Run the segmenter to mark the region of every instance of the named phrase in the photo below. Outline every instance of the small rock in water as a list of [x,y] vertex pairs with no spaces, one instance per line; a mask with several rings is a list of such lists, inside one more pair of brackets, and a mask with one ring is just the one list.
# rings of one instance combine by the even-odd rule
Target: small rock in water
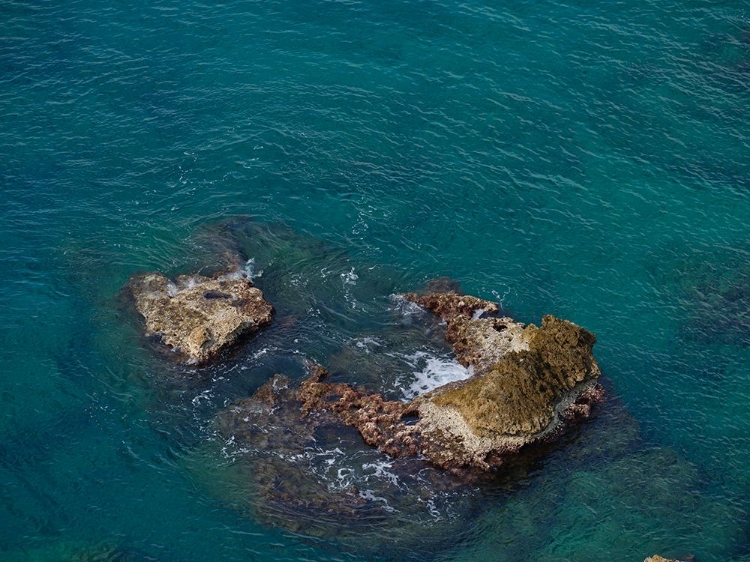
[[166,346],[175,351],[179,359],[190,364],[204,363],[217,355],[220,351],[237,342],[240,337],[254,332],[271,323],[273,308],[264,298],[261,291],[254,287],[247,277],[238,272],[207,277],[199,275],[179,276],[173,281],[158,273],[148,273],[134,277],[128,284],[128,288],[134,299],[137,310],[145,318],[147,336],[157,335]]

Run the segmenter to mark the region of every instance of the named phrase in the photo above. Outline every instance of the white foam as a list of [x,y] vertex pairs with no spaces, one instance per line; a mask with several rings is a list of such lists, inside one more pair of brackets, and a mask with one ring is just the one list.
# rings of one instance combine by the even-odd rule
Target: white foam
[[241,270],[248,279],[252,281],[257,278],[262,277],[263,273],[263,269],[256,269],[256,263],[254,258],[249,258],[241,269]]
[[210,402],[211,398],[213,398],[213,393],[209,390],[205,390],[199,394],[192,399],[192,404],[197,407],[203,402]]
[[363,463],[362,468],[367,471],[373,471],[373,476],[378,479],[388,481],[395,486],[399,487],[399,477],[389,470],[393,465],[391,461],[381,460],[370,463]]
[[405,358],[417,367],[423,365],[422,369],[413,373],[416,378],[408,387],[401,389],[405,399],[410,400],[420,395],[451,382],[467,379],[473,375],[473,367],[464,367],[454,358],[443,358],[431,356],[427,353],[421,351]]
[[355,268],[352,267],[349,272],[340,274],[340,276],[345,286],[346,285],[355,285],[357,280],[359,279],[358,275],[355,272]]
[[296,273],[291,276],[290,280],[290,284],[295,287],[306,287],[308,283],[308,279],[304,275],[300,273]]
[[412,324],[412,318],[426,315],[426,310],[419,305],[408,300],[401,295],[391,294],[390,299],[393,305],[392,310],[401,314],[403,324]]
[[394,513],[398,511],[388,504],[387,499],[381,496],[376,495],[374,491],[367,489],[365,490],[359,490],[360,497],[366,500],[375,502],[379,502],[384,504],[382,507],[384,510],[390,513]]

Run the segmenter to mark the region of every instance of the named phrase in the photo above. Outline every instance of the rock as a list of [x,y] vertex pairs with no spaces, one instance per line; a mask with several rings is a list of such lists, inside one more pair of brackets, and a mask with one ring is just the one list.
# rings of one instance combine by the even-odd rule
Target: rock
[[435,505],[439,514],[454,513],[458,497],[469,506],[473,486],[485,480],[485,473],[504,464],[510,474],[545,449],[534,449],[529,456],[518,454],[526,446],[548,443],[574,421],[591,415],[591,405],[603,396],[596,380],[600,372],[591,352],[595,339],[591,333],[567,321],[545,316],[541,327],[525,326],[508,318],[480,318],[481,313],[497,314],[496,304],[451,292],[407,297],[438,313],[446,321],[446,337],[461,362],[475,371],[469,379],[444,385],[411,401],[389,400],[381,393],[339,382],[345,370],[330,378],[326,368],[311,363],[309,376],[297,385],[284,375],[275,375],[250,397],[232,404],[218,415],[214,426],[228,449],[238,451],[237,481],[251,489],[252,511],[261,519],[308,535],[341,537],[349,534],[356,543],[362,528],[388,529],[389,534],[408,525],[433,529]]
[[158,273],[148,273],[134,277],[128,285],[138,311],[145,319],[147,336],[155,335],[183,361],[190,364],[204,363],[213,358],[222,350],[234,344],[243,336],[252,333],[271,323],[273,308],[264,298],[261,291],[253,286],[250,280],[239,272],[204,277],[200,275],[178,276],[173,281]]
[[448,322],[459,316],[472,317],[477,311],[498,313],[498,304],[475,297],[467,295],[462,295],[454,291],[431,293],[421,296],[415,293],[408,293],[403,297],[422,306],[428,310],[439,315],[444,321]]
[[496,438],[498,434],[509,436],[536,434],[551,429],[559,416],[565,415],[578,397],[591,389],[600,373],[591,351],[595,339],[592,334],[569,322],[545,315],[541,329],[530,325],[518,338],[510,340],[518,344],[491,367],[489,372],[468,380],[457,388],[445,390],[439,389],[429,398],[428,403],[444,408],[449,407],[459,411],[475,435],[484,438]]
[[394,457],[421,455],[439,467],[455,471],[474,469],[488,470],[504,463],[506,459],[528,445],[550,441],[573,421],[589,417],[592,404],[603,399],[603,389],[597,382],[600,370],[592,354],[594,335],[570,322],[545,315],[541,328],[523,325],[506,318],[476,318],[477,310],[496,311],[496,305],[473,297],[444,293],[419,297],[413,294],[405,296],[441,315],[447,323],[446,339],[452,342],[457,356],[463,364],[476,368],[471,378],[446,385],[407,403],[385,400],[381,394],[368,392],[343,384],[324,383],[326,371],[318,366],[296,393],[304,415],[325,411],[345,424],[356,428],[367,443]]
[[668,559],[661,556],[655,553],[654,555],[645,559],[644,562],[695,562],[695,558],[691,555],[688,556],[682,559]]
[[319,415],[325,413],[333,417],[339,422],[356,428],[360,433],[367,444],[375,446],[392,457],[413,456],[419,454],[419,428],[408,423],[410,415],[416,419],[418,411],[413,403],[385,400],[380,393],[369,393],[362,389],[356,389],[347,384],[322,382],[329,373],[321,366],[314,366],[312,375],[301,384],[295,396],[301,403],[301,409],[303,416]]
[[465,366],[472,366],[476,375],[487,373],[508,351],[519,351],[528,349],[528,342],[524,335],[524,325],[509,318],[478,318],[484,313],[498,313],[497,304],[470,296],[460,295],[452,291],[447,293],[434,293],[422,296],[411,293],[405,294],[405,298],[439,315],[447,324],[445,339],[452,344],[457,360]]

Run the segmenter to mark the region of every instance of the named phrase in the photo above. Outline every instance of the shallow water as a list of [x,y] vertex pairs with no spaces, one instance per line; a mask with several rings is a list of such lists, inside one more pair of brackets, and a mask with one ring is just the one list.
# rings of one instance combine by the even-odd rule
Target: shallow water
[[[393,557],[444,560],[641,560],[649,554],[695,554],[699,561],[750,560],[750,47],[749,2],[536,3],[442,2],[170,2],[117,4],[49,1],[41,3],[5,2],[0,8],[0,293],[2,351],[0,479],[0,553],[9,560],[58,560],[91,548],[112,560],[362,560]],[[240,461],[225,457],[210,427],[217,410],[251,393],[277,371],[301,379],[306,359],[325,362],[336,379],[380,387],[400,399],[428,365],[408,363],[418,351],[448,361],[437,327],[406,319],[390,297],[443,275],[456,278],[466,292],[499,301],[518,320],[537,323],[546,312],[571,319],[598,334],[597,353],[611,396],[598,417],[538,461],[479,488],[457,493],[461,514],[442,531],[426,518],[395,537],[384,527],[363,525],[360,542],[313,534],[259,518]],[[229,254],[253,260],[257,282],[278,309],[276,323],[221,364],[199,372],[175,368],[140,337],[138,322],[119,293],[133,273],[151,269],[173,274],[217,268]]]

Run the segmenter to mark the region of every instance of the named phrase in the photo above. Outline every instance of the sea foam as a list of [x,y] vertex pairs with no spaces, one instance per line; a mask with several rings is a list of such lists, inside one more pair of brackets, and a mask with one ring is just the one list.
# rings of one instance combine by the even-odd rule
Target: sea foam
[[410,363],[422,369],[414,372],[415,379],[408,386],[401,389],[405,399],[410,400],[420,395],[451,382],[467,379],[473,375],[473,367],[464,367],[454,358],[436,357],[424,352],[420,351],[407,357]]

